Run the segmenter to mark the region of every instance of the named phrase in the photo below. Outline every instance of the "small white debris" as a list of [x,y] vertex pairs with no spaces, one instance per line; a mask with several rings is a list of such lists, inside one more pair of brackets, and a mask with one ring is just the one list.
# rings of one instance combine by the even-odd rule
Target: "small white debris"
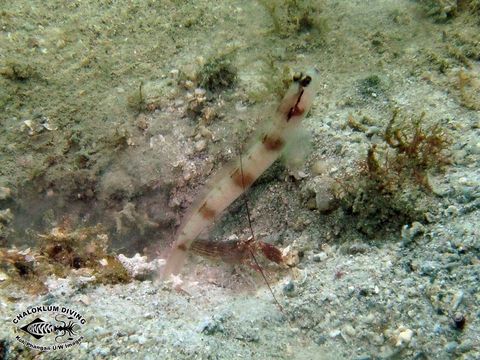
[[403,346],[409,343],[412,339],[413,335],[413,331],[403,326],[400,326],[395,332],[396,337],[395,338],[395,346],[398,347]]
[[194,93],[197,98],[200,97],[204,97],[206,93],[206,90],[202,88],[196,88],[194,91]]
[[159,272],[161,267],[165,264],[165,259],[158,259],[148,262],[146,256],[142,256],[137,253],[131,259],[122,254],[118,255],[117,258],[127,271],[129,275],[136,279],[142,280],[151,277]]
[[163,135],[159,134],[159,135],[151,137],[149,143],[150,150],[151,149],[155,149],[153,150],[161,149],[166,141]]
[[338,329],[334,329],[336,330],[333,330],[329,332],[329,336],[332,338],[334,338],[340,335],[341,333],[342,332]]
[[28,131],[29,136],[30,135],[34,135],[35,134],[35,130],[34,129],[32,120],[28,119],[29,120],[24,120],[20,128],[21,131],[23,132]]
[[108,265],[108,260],[106,258],[102,258],[104,259],[99,260],[100,265],[104,266],[104,267]]
[[325,252],[321,252],[317,254],[314,254],[313,257],[313,261],[318,262],[322,262],[326,260],[328,256]]
[[293,249],[292,250],[290,245],[283,249],[282,250],[282,256],[284,264],[288,266],[288,267],[292,267],[298,264],[300,260],[299,258],[298,251]]
[[78,300],[78,301],[84,305],[88,305],[87,306],[91,304],[91,300],[89,296],[85,295],[81,295]]
[[239,239],[237,235],[235,234],[230,235],[227,239],[227,240],[232,241],[237,241]]
[[181,286],[183,285],[183,281],[180,276],[181,275],[175,275],[171,274],[169,280],[167,281],[171,282],[171,285],[173,289],[177,290],[181,290]]
[[247,106],[246,106],[240,101],[235,104],[235,110],[238,112],[245,112],[247,110]]
[[41,126],[43,126],[43,128],[49,131],[53,131],[58,129],[57,127],[53,127],[48,121],[48,118],[45,122],[41,123]]
[[82,286],[93,282],[97,279],[96,278],[95,276],[77,276],[79,277],[75,277],[73,280],[77,286]]
[[184,85],[186,89],[193,89],[194,85],[195,85],[193,81],[189,80],[186,80]]

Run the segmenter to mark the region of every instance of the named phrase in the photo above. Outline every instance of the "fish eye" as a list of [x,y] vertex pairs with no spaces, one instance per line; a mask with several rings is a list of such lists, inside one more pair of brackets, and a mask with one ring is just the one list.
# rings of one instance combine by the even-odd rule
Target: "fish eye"
[[311,76],[308,75],[306,76],[300,80],[300,85],[304,87],[307,87],[310,83],[312,79]]

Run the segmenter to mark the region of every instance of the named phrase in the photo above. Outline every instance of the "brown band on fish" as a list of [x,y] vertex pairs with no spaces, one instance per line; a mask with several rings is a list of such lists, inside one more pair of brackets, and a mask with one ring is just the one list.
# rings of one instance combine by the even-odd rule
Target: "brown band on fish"
[[187,251],[187,247],[186,245],[182,243],[183,244],[179,244],[177,247],[177,249],[184,251]]
[[267,150],[272,151],[277,151],[283,148],[283,147],[285,143],[283,139],[278,137],[270,136],[267,134],[265,134],[262,139],[262,143]]
[[250,174],[247,172],[242,172],[238,167],[231,175],[231,177],[233,181],[238,187],[242,188],[246,188],[250,186],[255,180],[255,177]]
[[198,210],[202,217],[207,220],[211,220],[215,217],[216,213],[216,211],[208,207],[206,201]]

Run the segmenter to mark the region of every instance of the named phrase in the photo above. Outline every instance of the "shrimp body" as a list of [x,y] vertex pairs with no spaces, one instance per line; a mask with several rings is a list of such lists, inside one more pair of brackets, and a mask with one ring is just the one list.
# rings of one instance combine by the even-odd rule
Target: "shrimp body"
[[209,225],[262,174],[265,170],[269,168],[278,157],[288,141],[289,136],[309,111],[318,88],[319,76],[317,69],[312,69],[306,73],[295,76],[291,85],[287,91],[276,111],[273,121],[269,129],[261,134],[259,141],[255,143],[242,155],[240,160],[234,163],[231,167],[195,205],[190,212],[179,229],[176,239],[173,244],[163,272],[160,277],[164,279],[171,274],[176,274],[181,270],[191,246],[200,233]]

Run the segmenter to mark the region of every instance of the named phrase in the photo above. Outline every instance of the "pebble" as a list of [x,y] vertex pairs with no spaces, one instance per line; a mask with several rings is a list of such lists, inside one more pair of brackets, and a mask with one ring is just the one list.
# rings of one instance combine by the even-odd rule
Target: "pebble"
[[103,347],[96,349],[92,351],[92,355],[107,356],[110,354],[110,348],[106,347]]
[[212,335],[218,332],[222,332],[225,330],[224,329],[220,322],[214,319],[206,319],[198,326],[198,331],[207,335]]
[[4,210],[0,210],[0,221],[4,223],[8,223],[13,220],[14,217],[12,211],[8,208]]
[[373,358],[371,356],[367,355],[361,355],[358,357],[354,359],[357,360],[372,360]]
[[452,353],[456,351],[458,347],[458,343],[454,341],[451,341],[445,345],[445,351],[448,353]]
[[194,89],[192,88],[195,86],[194,82],[190,80],[186,80],[184,84],[185,88],[188,90]]
[[195,148],[196,152],[200,152],[204,150],[206,150],[205,149],[207,145],[207,141],[205,139],[201,139],[195,143]]
[[445,216],[450,217],[454,217],[458,216],[459,212],[459,211],[458,207],[454,206],[455,205],[450,205],[444,212]]
[[462,302],[464,298],[464,292],[460,290],[455,294],[453,299],[452,302],[452,309],[453,311],[457,310],[460,305]]
[[457,350],[462,353],[468,352],[475,348],[475,346],[473,342],[469,340],[465,340],[458,346]]
[[11,189],[10,189],[6,187],[0,186],[0,200],[4,200],[10,198],[11,194]]
[[412,222],[411,226],[407,225],[402,226],[401,234],[403,243],[406,244],[410,243],[414,238],[421,234],[425,232],[425,228],[421,223],[417,222]]
[[469,151],[473,154],[479,155],[480,153],[480,142],[478,142],[476,143],[471,145]]
[[89,305],[91,304],[91,300],[89,296],[85,295],[81,295],[78,300],[81,303],[88,306]]
[[362,322],[364,322],[366,324],[373,324],[373,323],[375,320],[375,315],[371,313],[366,316],[362,318]]
[[199,125],[198,133],[203,137],[207,139],[215,140],[213,134],[209,129],[202,125],[200,127]]
[[319,160],[312,165],[311,170],[314,175],[323,175],[328,173],[330,166],[328,162],[327,161]]
[[444,333],[444,331],[443,327],[439,324],[437,324],[439,323],[435,324],[434,329],[434,333],[436,334],[440,334]]
[[325,252],[321,252],[317,254],[314,254],[313,257],[313,261],[317,262],[321,262],[326,260],[328,256]]
[[356,335],[356,331],[354,327],[352,325],[348,324],[344,327],[344,329],[343,330],[345,334],[351,337],[355,337]]
[[424,276],[429,275],[431,275],[437,271],[439,266],[438,267],[438,263],[435,261],[426,261],[422,264],[421,265],[420,270],[420,274]]
[[283,294],[284,294],[288,296],[293,296],[295,293],[295,286],[293,282],[294,281],[289,281],[284,285],[282,290]]
[[316,193],[315,200],[316,209],[322,212],[327,212],[334,209],[333,208],[335,203],[334,201],[334,197],[330,190],[331,189],[322,189],[322,190]]
[[403,327],[405,326],[400,326],[396,331],[397,335],[395,340],[395,346],[398,347],[403,346],[411,342],[413,335],[413,331],[410,329]]

